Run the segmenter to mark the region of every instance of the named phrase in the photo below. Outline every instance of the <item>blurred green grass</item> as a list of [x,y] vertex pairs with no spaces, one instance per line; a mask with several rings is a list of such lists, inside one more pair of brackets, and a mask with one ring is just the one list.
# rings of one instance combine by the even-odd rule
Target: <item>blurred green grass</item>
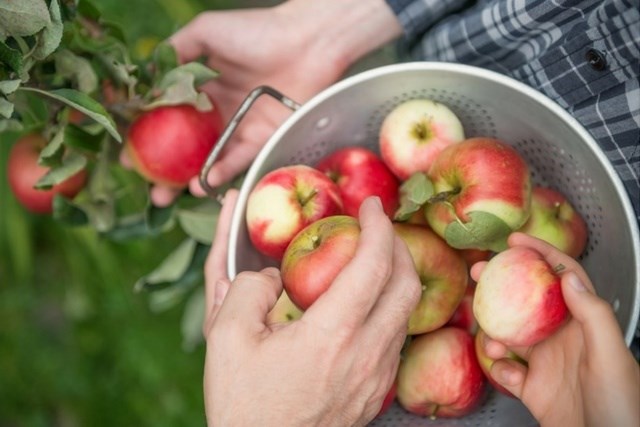
[[[202,370],[204,354],[202,346],[191,352],[183,352],[180,328],[183,304],[158,314],[150,311],[147,295],[134,293],[132,287],[136,279],[152,270],[183,238],[178,232],[164,234],[156,238],[125,243],[117,243],[101,239],[90,229],[64,227],[48,217],[30,215],[19,206],[8,189],[5,168],[12,137],[0,134],[0,427],[49,426],[190,426],[205,424],[202,397]],[[202,10],[235,7],[233,0],[100,0],[95,2],[106,18],[120,25],[132,46],[142,52],[167,37]]]

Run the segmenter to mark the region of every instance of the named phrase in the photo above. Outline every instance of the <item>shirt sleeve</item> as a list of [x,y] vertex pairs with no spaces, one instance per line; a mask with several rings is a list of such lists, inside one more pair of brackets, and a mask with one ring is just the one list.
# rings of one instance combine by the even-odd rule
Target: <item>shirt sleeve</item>
[[406,40],[410,43],[416,40],[424,32],[444,17],[462,8],[468,4],[468,0],[385,0],[393,11],[397,18],[403,28]]

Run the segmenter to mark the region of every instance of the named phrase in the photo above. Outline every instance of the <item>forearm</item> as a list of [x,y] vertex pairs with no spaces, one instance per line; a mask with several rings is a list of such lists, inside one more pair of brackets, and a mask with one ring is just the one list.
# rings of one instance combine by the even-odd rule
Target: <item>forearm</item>
[[328,55],[344,70],[359,59],[369,53],[399,37],[402,33],[402,29],[392,10],[384,0],[289,0],[280,6],[279,11],[298,23],[297,27],[303,33],[294,35],[305,40],[310,49]]

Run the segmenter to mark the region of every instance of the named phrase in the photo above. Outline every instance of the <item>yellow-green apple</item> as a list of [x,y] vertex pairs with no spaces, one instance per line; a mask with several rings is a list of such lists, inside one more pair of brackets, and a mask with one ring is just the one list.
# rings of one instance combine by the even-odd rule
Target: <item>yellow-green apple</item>
[[200,111],[190,105],[177,105],[160,107],[144,112],[135,119],[129,127],[124,147],[136,170],[148,181],[177,189],[185,187],[193,176],[197,176],[209,153],[217,141],[223,129],[223,122],[218,110]]
[[334,215],[316,221],[307,226],[292,239],[284,254],[281,265],[282,282],[285,290],[291,299],[300,309],[305,310],[322,294],[329,288],[339,273],[353,257],[355,253],[360,232],[360,227],[357,218],[345,215]]
[[417,306],[410,315],[407,334],[412,335],[425,333],[436,329],[444,325],[451,317],[462,300],[467,286],[468,276],[468,270],[465,262],[456,250],[448,246],[446,242],[426,227],[404,223],[394,223],[395,232],[406,244],[411,255],[422,286],[422,294]]
[[[510,397],[514,397],[514,395],[492,377],[490,371],[493,364],[496,360],[490,357],[485,351],[483,342],[484,342],[486,335],[482,329],[478,329],[475,335],[475,345],[476,355],[480,366],[488,381],[494,389],[503,394]],[[526,365],[525,361],[512,351],[508,350],[507,353],[506,358],[513,360]]]
[[303,313],[291,300],[285,290],[283,290],[275,305],[269,312],[267,315],[267,321],[266,323],[270,325],[280,323],[286,323],[300,318]]
[[475,291],[475,285],[469,284],[467,287],[464,295],[458,306],[451,317],[445,325],[446,326],[455,326],[467,330],[474,336],[478,328],[477,322],[473,314],[473,298]]
[[486,382],[475,353],[473,336],[466,330],[454,327],[444,327],[432,332],[414,337],[406,349],[400,364],[397,378],[398,384],[397,399],[401,406],[410,412],[421,416],[458,418],[469,414],[480,404],[484,394]]
[[588,234],[587,226],[584,220],[562,193],[551,188],[536,186],[532,191],[531,211],[529,219],[519,231],[545,241],[572,257],[577,258],[583,251],[586,245]]
[[508,249],[492,257],[481,272],[476,287],[473,304],[473,311],[479,326],[490,337],[508,346],[528,346],[533,345],[547,337],[560,327],[566,319],[568,311],[561,290],[561,279],[554,269],[538,251],[528,247],[517,246]]
[[361,203],[368,197],[373,195],[379,197],[382,203],[385,212],[391,219],[398,205],[399,191],[399,181],[377,154],[367,148],[356,146],[349,146],[337,150],[320,160],[315,167],[329,176],[339,187],[345,214],[357,217]]
[[429,177],[433,183],[435,195],[426,203],[426,216],[429,224],[434,231],[446,240],[449,245],[459,249],[474,249],[498,251],[506,249],[506,239],[511,232],[522,227],[530,215],[531,189],[530,172],[526,161],[513,147],[498,139],[477,137],[449,146],[440,153],[429,171]]
[[458,117],[444,104],[428,99],[413,99],[401,103],[385,116],[379,132],[379,144],[381,156],[384,161],[398,178],[405,180],[415,172],[426,172],[440,152],[446,147],[464,139],[464,129]]
[[86,182],[87,172],[83,169],[61,182],[48,189],[35,189],[35,184],[51,169],[38,163],[40,152],[46,145],[46,141],[40,134],[29,134],[17,140],[11,148],[7,162],[7,177],[9,186],[19,203],[30,212],[40,214],[50,214],[53,209],[53,199],[57,193],[68,198],[73,198],[84,186]]
[[304,165],[292,165],[278,168],[264,175],[252,190],[247,200],[246,221],[250,240],[259,252],[280,261],[288,244],[298,232],[310,224],[322,218],[342,213],[342,203],[338,186],[326,175],[314,168]]

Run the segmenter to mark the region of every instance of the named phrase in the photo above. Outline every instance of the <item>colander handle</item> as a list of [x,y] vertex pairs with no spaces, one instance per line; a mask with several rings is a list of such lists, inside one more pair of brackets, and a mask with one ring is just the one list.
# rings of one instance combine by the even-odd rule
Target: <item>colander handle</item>
[[267,94],[278,100],[286,106],[294,110],[298,109],[301,105],[271,87],[262,85],[256,88],[249,93],[229,122],[208,156],[200,172],[199,181],[203,189],[210,197],[219,198],[216,189],[209,185],[207,178],[208,174],[220,153],[231,137],[237,127],[255,101],[262,95]]

